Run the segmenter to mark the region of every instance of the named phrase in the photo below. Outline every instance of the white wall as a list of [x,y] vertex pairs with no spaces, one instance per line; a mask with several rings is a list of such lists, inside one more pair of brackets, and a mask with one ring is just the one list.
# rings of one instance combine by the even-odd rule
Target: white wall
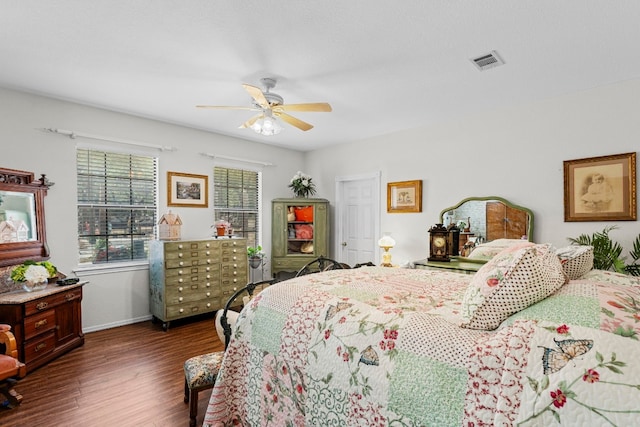
[[605,226],[614,225],[620,228],[609,234],[626,248],[622,254],[627,255],[632,241],[640,232],[640,227],[637,221],[609,222],[564,222],[563,161],[597,156],[636,152],[640,146],[640,80],[633,80],[531,104],[459,119],[454,122],[397,133],[342,146],[337,146],[306,153],[306,173],[319,178],[319,190],[323,196],[333,201],[335,189],[334,177],[382,171],[381,200],[386,203],[386,182],[423,179],[423,213],[388,214],[382,205],[381,230],[392,232],[398,245],[392,250],[394,262],[425,258],[428,254],[428,228],[437,222],[440,211],[469,196],[500,196],[534,211],[534,239],[538,242],[548,242],[558,246],[567,246],[567,238],[602,230]]
[[[299,169],[311,175],[317,184],[319,197],[335,200],[335,177],[355,175],[382,171],[382,230],[393,232],[398,244],[393,250],[394,261],[422,259],[427,256],[429,227],[435,223],[441,210],[468,196],[497,195],[532,209],[535,214],[535,241],[566,245],[566,238],[602,230],[607,224],[620,227],[611,235],[627,247],[640,230],[637,222],[593,222],[565,223],[563,217],[563,160],[637,151],[640,132],[640,79],[500,111],[495,111],[436,126],[427,127],[306,153],[291,151],[154,121],[0,88],[0,166],[46,174],[56,183],[46,198],[47,234],[53,261],[63,272],[71,272],[77,264],[75,152],[76,140],[40,132],[37,128],[58,128],[150,143],[180,147],[177,152],[160,152],[160,213],[166,212],[166,171],[177,171],[211,176],[213,162],[197,153],[206,152],[270,162],[276,165],[264,169],[263,220],[264,247],[270,252],[270,199],[291,196],[287,186],[294,173]],[[147,270],[90,275],[83,304],[83,325],[86,332],[149,318]],[[423,212],[418,214],[386,214],[386,182],[423,179]],[[183,238],[201,238],[210,235],[212,209],[172,208],[184,221]]]
[[[54,128],[180,148],[174,152],[150,151],[159,157],[159,200],[160,214],[167,211],[166,171],[175,171],[212,176],[214,161],[198,153],[204,152],[274,163],[263,169],[263,245],[269,255],[271,242],[271,199],[278,197],[289,197],[291,193],[287,186],[292,176],[303,164],[303,153],[241,140],[141,118],[0,88],[0,167],[31,171],[38,177],[43,172],[55,183],[45,199],[47,238],[51,253],[51,260],[62,272],[71,273],[77,266],[77,230],[75,153],[76,143],[101,143],[40,132],[37,128]],[[83,328],[88,331],[124,324],[149,317],[148,271],[145,269],[84,276],[90,283],[84,287],[83,314]],[[182,238],[195,239],[211,236],[213,191],[210,184],[210,208],[170,208],[183,219]]]

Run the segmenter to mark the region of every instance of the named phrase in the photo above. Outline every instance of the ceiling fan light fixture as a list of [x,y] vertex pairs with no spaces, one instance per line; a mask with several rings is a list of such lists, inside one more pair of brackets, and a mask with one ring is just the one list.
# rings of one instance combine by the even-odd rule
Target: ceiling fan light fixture
[[250,127],[257,133],[266,136],[270,136],[279,134],[282,130],[282,127],[279,123],[274,117],[270,116],[264,116],[254,122]]

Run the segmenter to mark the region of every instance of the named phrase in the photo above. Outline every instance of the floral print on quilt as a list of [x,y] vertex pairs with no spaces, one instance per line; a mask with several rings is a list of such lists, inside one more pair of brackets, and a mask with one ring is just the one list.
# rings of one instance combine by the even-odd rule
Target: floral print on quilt
[[[495,331],[459,328],[462,317],[460,302],[471,279],[469,275],[432,271],[376,268],[321,272],[276,284],[262,291],[241,313],[208,406],[204,426],[301,426],[322,425],[367,426],[445,426],[632,425],[640,409],[640,342],[632,336],[607,332],[602,307],[608,307],[624,328],[631,325],[637,313],[631,302],[640,287],[620,277],[589,273],[594,278],[571,281],[549,297],[509,318]],[[558,317],[557,311],[581,324],[546,319]]]

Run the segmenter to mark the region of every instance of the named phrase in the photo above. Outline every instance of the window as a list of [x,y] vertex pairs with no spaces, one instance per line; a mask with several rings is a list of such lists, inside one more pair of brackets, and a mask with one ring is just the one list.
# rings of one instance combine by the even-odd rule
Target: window
[[234,234],[247,238],[247,246],[253,246],[259,245],[259,233],[261,173],[256,171],[218,167],[214,167],[214,221],[223,219],[230,223]]
[[80,264],[90,264],[143,260],[148,258],[148,242],[155,238],[154,230],[156,222],[157,158],[147,156],[98,151],[90,149],[77,149],[77,171],[78,191],[77,195],[79,260]]

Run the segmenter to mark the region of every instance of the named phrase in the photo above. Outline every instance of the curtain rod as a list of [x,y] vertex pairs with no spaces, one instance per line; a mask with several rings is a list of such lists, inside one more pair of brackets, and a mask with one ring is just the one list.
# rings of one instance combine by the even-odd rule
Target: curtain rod
[[254,160],[235,157],[216,154],[206,153],[199,153],[202,155],[214,159],[220,159],[234,161],[260,165],[263,166],[274,166],[274,164],[272,163]]
[[53,128],[38,128],[37,130],[48,133],[53,133],[67,136],[71,139],[82,138],[111,142],[155,149],[162,151],[174,151],[178,150],[174,147],[141,142],[98,135],[72,131],[63,129]]

